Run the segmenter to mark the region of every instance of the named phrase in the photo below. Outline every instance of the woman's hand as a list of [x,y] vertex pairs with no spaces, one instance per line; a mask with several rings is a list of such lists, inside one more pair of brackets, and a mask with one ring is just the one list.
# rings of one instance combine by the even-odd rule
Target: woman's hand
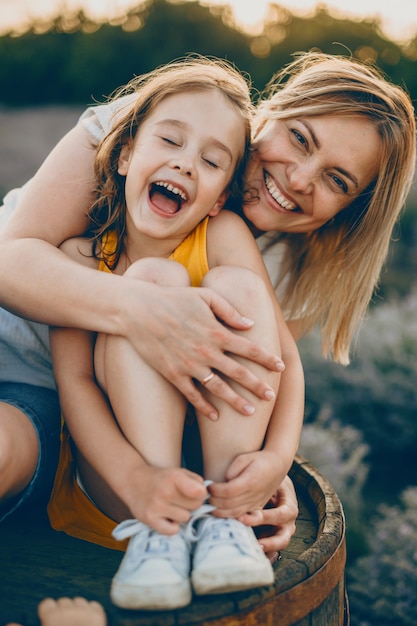
[[250,372],[245,366],[236,362],[233,357],[240,356],[258,363],[272,371],[282,371],[284,366],[279,356],[275,355],[242,336],[234,333],[230,328],[244,330],[252,327],[252,322],[246,319],[223,298],[209,288],[180,288],[162,287],[125,278],[121,279],[130,282],[126,290],[127,298],[118,301],[124,303],[123,310],[125,321],[123,334],[129,339],[142,358],[174,385],[199,412],[215,420],[218,416],[216,409],[202,396],[199,384],[213,372],[214,376],[205,385],[212,394],[221,398],[242,414],[251,415],[254,409],[249,402],[230,387],[225,378],[230,378],[259,397],[273,401],[274,395],[270,386]]
[[279,551],[286,549],[296,529],[296,521],[298,514],[298,504],[294,486],[290,478],[287,475],[278,489],[264,509],[258,511],[255,516],[247,515],[242,521],[248,525],[253,526],[258,537],[259,542],[270,559],[273,563],[279,556]]

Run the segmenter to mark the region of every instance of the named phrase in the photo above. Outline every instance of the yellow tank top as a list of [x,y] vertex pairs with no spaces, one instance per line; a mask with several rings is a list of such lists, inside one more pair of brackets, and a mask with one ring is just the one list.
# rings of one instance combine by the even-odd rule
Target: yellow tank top
[[[209,218],[207,217],[192,231],[174,251],[169,257],[169,259],[179,262],[188,270],[192,286],[197,287],[200,285],[205,274],[209,271],[206,242],[207,234],[207,227]],[[116,249],[117,239],[115,232],[107,232],[103,241],[103,247],[106,253],[111,256]],[[102,260],[99,265],[99,271],[112,272]]]

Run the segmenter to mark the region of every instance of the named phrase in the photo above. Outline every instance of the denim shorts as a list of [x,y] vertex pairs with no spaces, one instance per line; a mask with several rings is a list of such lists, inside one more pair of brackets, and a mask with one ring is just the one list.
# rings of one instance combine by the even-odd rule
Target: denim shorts
[[37,503],[46,505],[54,480],[59,457],[60,443],[61,413],[57,394],[55,390],[23,383],[0,382],[0,401],[11,405],[22,411],[32,423],[37,435],[39,447],[39,458],[35,472],[30,482],[24,490],[0,506],[0,521],[24,506]]

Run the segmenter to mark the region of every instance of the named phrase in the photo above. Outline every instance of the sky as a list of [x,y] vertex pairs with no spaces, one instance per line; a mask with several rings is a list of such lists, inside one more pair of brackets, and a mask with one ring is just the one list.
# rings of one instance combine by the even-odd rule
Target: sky
[[[87,15],[93,18],[101,19],[120,16],[126,9],[140,4],[140,0],[35,0],[0,0],[0,34],[19,27],[26,21],[30,23],[33,18],[45,16],[56,15],[62,8],[77,9],[82,7]],[[406,41],[417,33],[417,2],[413,0],[323,0],[322,2],[337,15],[356,18],[367,17],[380,17],[384,32],[393,39],[400,42]],[[200,0],[201,4],[209,5],[228,4],[232,7],[237,21],[242,28],[255,32],[260,31],[263,19],[266,15],[269,0]],[[276,0],[275,2],[297,14],[313,12],[318,0]]]

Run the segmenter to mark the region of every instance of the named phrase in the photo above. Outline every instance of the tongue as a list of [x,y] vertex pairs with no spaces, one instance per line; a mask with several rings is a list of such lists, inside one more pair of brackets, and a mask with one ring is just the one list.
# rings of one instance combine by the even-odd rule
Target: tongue
[[171,198],[164,194],[158,191],[153,191],[152,196],[152,202],[159,210],[168,214],[174,214],[178,211],[179,204],[177,199]]

